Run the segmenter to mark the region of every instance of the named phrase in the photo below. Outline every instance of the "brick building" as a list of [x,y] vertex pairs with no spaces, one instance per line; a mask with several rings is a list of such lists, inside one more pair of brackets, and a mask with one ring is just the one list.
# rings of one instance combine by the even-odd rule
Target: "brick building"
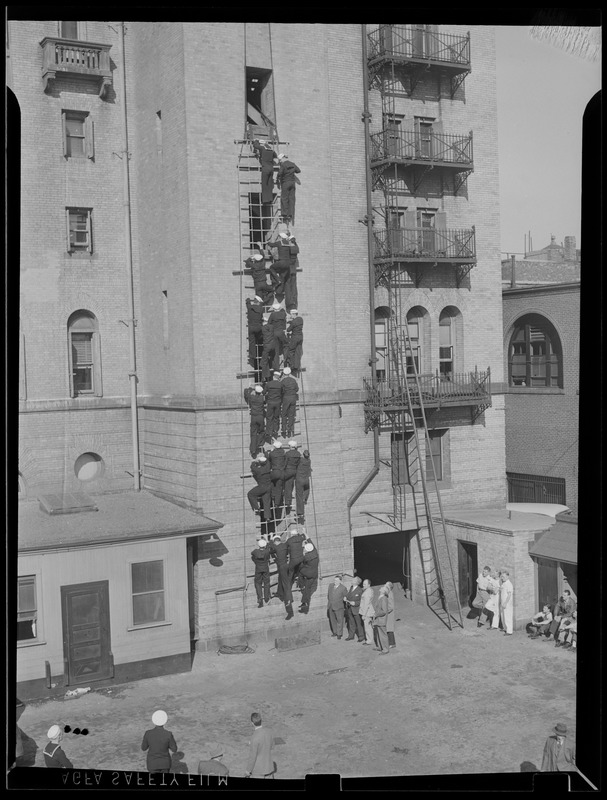
[[[424,600],[425,575],[411,486],[395,475],[395,449],[404,448],[411,429],[368,424],[370,388],[390,379],[395,298],[416,336],[416,370],[446,402],[432,405],[428,450],[420,446],[426,469],[435,469],[445,511],[448,552],[455,566],[458,599],[467,603],[481,562],[509,568],[518,589],[515,618],[525,621],[533,610],[534,590],[517,554],[546,523],[506,515],[504,392],[495,83],[495,41],[490,27],[320,25],[129,22],[123,75],[119,25],[100,22],[9,21],[11,85],[21,107],[20,490],[25,502],[48,492],[124,493],[141,474],[141,490],[221,522],[222,556],[192,563],[195,606],[193,637],[199,649],[255,635],[272,638],[284,628],[282,607],[272,604],[258,611],[250,585],[257,518],[248,507],[248,411],[242,395],[249,378],[244,300],[254,294],[241,265],[254,239],[255,191],[243,190],[252,129],[278,133],[279,149],[301,168],[294,230],[300,248],[299,309],[305,323],[296,439],[310,450],[314,472],[304,527],[320,551],[322,578],[308,618],[290,622],[303,628],[323,622],[326,585],[336,571],[401,582],[414,599]],[[130,194],[125,195],[122,80],[126,85]],[[376,181],[384,145],[395,179],[386,193]],[[387,262],[398,265],[401,281],[396,293],[384,277]],[[456,400],[458,379],[480,391],[462,402]],[[394,256],[411,232],[421,247]],[[401,89],[385,92],[395,63]],[[136,412],[133,407],[133,355],[136,359]],[[399,525],[390,514],[399,495]],[[128,275],[128,246],[132,247],[132,282]]]

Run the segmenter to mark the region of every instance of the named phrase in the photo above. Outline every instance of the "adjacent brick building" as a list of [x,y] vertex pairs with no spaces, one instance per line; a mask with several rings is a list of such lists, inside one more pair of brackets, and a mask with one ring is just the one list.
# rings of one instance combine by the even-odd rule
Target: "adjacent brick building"
[[[221,556],[193,563],[196,646],[200,648],[255,635],[272,637],[284,626],[282,607],[257,608],[251,585],[256,519],[248,506],[248,410],[242,399],[247,384],[245,298],[252,295],[249,278],[239,274],[249,241],[243,243],[241,159],[247,154],[247,87],[262,76],[282,149],[301,169],[294,229],[300,249],[299,308],[305,323],[297,439],[310,450],[313,466],[312,491],[306,512],[306,529],[320,551],[322,576],[329,580],[336,571],[402,581],[415,599],[423,599],[423,578],[415,544],[416,518],[409,503],[401,531],[386,525],[384,511],[392,507],[391,434],[379,436],[379,471],[368,481],[375,459],[373,435],[365,434],[365,378],[370,378],[371,334],[389,301],[380,285],[369,296],[370,256],[365,224],[368,163],[365,137],[363,37],[376,35],[356,25],[161,23],[129,22],[125,48],[139,449],[142,489],[221,522]],[[126,257],[120,39],[118,23],[9,22],[12,83],[22,113],[20,489],[25,497],[82,490],[92,493],[122,492],[132,487],[135,457],[131,440],[129,284]],[[518,564],[514,546],[503,548],[504,531],[458,513],[457,509],[504,509],[506,501],[504,395],[494,33],[486,26],[380,26],[406,29],[422,41],[421,59],[433,62],[396,101],[392,122],[474,144],[473,162],[461,183],[448,169],[422,171],[401,194],[393,213],[418,226],[475,233],[472,269],[430,263],[417,278],[409,271],[401,290],[402,306],[419,321],[422,373],[490,374],[491,393],[480,410],[452,405],[433,412],[431,425],[440,440],[435,457],[440,458],[442,499],[450,522],[449,547],[459,573],[461,600],[469,598],[478,565],[489,560],[510,570],[516,584]],[[435,63],[431,42],[467,41],[474,68],[453,84],[442,72],[450,51]],[[383,130],[386,119],[379,92],[370,89],[371,135]],[[324,621],[325,580],[313,601],[307,625]],[[531,594],[521,586],[515,617],[524,621],[534,609]],[[445,368],[445,346],[453,363]],[[450,343],[443,342],[448,318]],[[374,209],[382,204],[375,188]],[[372,213],[380,230],[381,213]]]

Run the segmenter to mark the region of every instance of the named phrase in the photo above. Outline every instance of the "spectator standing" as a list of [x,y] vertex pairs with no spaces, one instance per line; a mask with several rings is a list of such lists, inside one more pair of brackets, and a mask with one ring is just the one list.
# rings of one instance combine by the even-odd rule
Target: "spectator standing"
[[488,623],[490,623],[490,630],[498,630],[500,617],[499,610],[499,602],[500,582],[498,572],[494,570],[490,573],[488,589],[490,593],[490,597],[485,606],[485,612],[487,616]]
[[168,720],[167,714],[162,710],[156,710],[152,716],[152,721],[155,727],[145,732],[143,738],[141,747],[142,751],[147,751],[147,768],[150,773],[169,773],[171,765],[171,756],[168,750],[177,751],[177,746],[172,732],[165,730],[164,726]]
[[262,719],[260,713],[254,712],[251,716],[251,723],[253,724],[254,730],[249,746],[249,754],[247,764],[247,771],[245,777],[270,778],[274,778],[275,767],[272,757],[273,737],[271,732],[266,728],[262,728]]
[[377,637],[377,642],[379,646],[375,648],[381,654],[389,654],[389,646],[386,628],[388,609],[388,589],[385,585],[380,588],[378,598],[375,607],[375,613],[373,622]]
[[327,609],[332,636],[341,639],[343,635],[344,613],[344,603],[347,593],[346,587],[342,584],[342,575],[335,575],[333,584],[329,586],[328,591]]
[[543,754],[541,769],[542,772],[559,772],[576,771],[575,760],[575,748],[567,743],[567,727],[564,723],[559,723],[554,727],[554,732],[546,741]]
[[490,598],[489,585],[491,569],[489,566],[485,566],[482,571],[476,579],[477,587],[477,592],[472,604],[474,608],[479,609],[479,613],[477,621],[477,627],[482,627],[484,623],[482,621],[482,615],[485,609],[486,605]]
[[386,630],[388,642],[390,648],[395,648],[395,611],[393,587],[393,583],[389,580],[385,585],[388,590],[387,598],[388,604],[386,623]]
[[364,627],[360,612],[360,604],[363,591],[360,577],[355,576],[353,583],[347,593],[345,600],[345,608],[348,633],[347,640],[352,640],[356,637],[360,643],[364,642]]
[[45,747],[43,753],[46,767],[53,768],[73,768],[73,764],[67,757],[61,746],[61,742],[64,735],[59,725],[55,724],[49,728],[47,734],[48,742]]
[[375,611],[373,603],[374,595],[369,579],[363,580],[363,592],[361,597],[360,614],[364,624],[365,635],[366,639],[362,644],[369,645],[373,644],[374,639],[373,634],[373,619]]
[[200,760],[198,766],[198,774],[206,775],[229,776],[229,768],[219,760],[223,757],[223,747],[218,743],[213,743],[208,748],[208,752],[209,756],[208,760]]
[[513,596],[514,592],[513,585],[510,580],[509,571],[502,571],[501,575],[500,598],[500,617],[504,631],[504,635],[513,635]]

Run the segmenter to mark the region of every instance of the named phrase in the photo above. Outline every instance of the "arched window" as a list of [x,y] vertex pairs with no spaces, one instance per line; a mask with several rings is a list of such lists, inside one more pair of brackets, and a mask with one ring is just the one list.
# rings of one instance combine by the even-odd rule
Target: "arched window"
[[411,348],[410,352],[405,353],[406,359],[406,367],[407,375],[413,376],[415,371],[420,375],[424,370],[428,371],[430,367],[428,360],[425,356],[427,352],[427,342],[429,335],[429,326],[426,324],[427,312],[422,308],[418,306],[409,310],[407,314],[407,324]]
[[72,314],[68,321],[68,344],[70,396],[102,396],[100,342],[97,318],[91,313],[83,309]]
[[441,381],[447,381],[452,380],[454,372],[463,371],[463,319],[460,311],[455,306],[448,306],[441,311],[439,319],[439,370]]
[[541,315],[531,314],[521,318],[516,322],[509,344],[508,362],[510,386],[531,387],[562,387],[562,349],[559,337],[553,325]]
[[389,327],[390,309],[384,306],[375,309],[375,345],[377,362],[376,363],[376,371],[377,379],[382,381],[388,379],[389,375]]

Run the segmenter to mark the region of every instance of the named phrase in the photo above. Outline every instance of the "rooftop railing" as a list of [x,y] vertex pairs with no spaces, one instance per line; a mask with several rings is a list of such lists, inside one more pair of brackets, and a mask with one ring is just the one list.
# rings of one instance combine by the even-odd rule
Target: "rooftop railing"
[[368,34],[369,46],[368,56],[370,60],[378,58],[397,58],[401,60],[424,60],[469,68],[470,64],[470,35],[462,36],[430,31],[426,26],[402,25],[382,25]]

